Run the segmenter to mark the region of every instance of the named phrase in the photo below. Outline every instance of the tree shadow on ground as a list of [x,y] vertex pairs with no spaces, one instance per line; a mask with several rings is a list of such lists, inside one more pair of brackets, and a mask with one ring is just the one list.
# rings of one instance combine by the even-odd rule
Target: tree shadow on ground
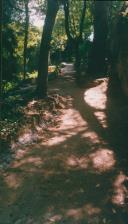
[[[116,175],[118,174],[116,170],[108,171],[104,173],[104,171],[100,171],[100,167],[95,168],[93,162],[88,156],[88,150],[86,153],[86,148],[89,145],[83,145],[81,152],[73,146],[69,150],[69,145],[81,138],[81,134],[76,136],[72,137],[63,143],[63,145],[53,146],[48,149],[45,145],[42,149],[33,147],[33,152],[22,158],[17,161],[12,168],[8,169],[1,182],[1,189],[2,193],[1,198],[1,223],[15,223],[18,219],[20,223],[29,223],[29,220],[32,220],[32,223],[95,223],[102,223],[102,219],[111,220],[112,217],[106,216],[105,209],[109,215],[109,209],[111,212],[112,206],[108,208],[108,204],[111,200],[112,192],[112,184]],[[113,213],[112,215],[116,221],[116,217]]]
[[[127,189],[128,178],[127,180],[128,170],[127,166],[128,162],[128,151],[127,146],[128,146],[127,142],[128,136],[128,124],[127,120],[128,108],[128,103],[126,98],[122,92],[121,87],[117,81],[113,82],[109,79],[108,82],[106,93],[105,93],[107,97],[106,103],[106,107],[102,110],[101,110],[89,105],[84,98],[85,92],[85,91],[81,90],[81,94],[77,98],[82,99],[79,103],[74,101],[74,106],[80,113],[83,118],[87,121],[88,121],[89,125],[98,135],[100,139],[106,143],[107,148],[111,149],[113,152],[115,156],[116,160],[116,168],[120,174],[122,173],[126,179],[122,177],[122,181],[120,178],[120,183],[122,182],[122,186],[127,188],[123,191],[127,192],[124,199],[124,202],[121,203],[120,199],[113,203],[111,197],[111,203],[112,201],[113,205],[118,207],[118,215],[120,220],[119,223],[123,223],[121,222],[127,223],[128,211],[127,201],[128,187]],[[104,126],[101,121],[102,121],[102,117],[95,115],[97,111],[102,112],[104,112],[105,117],[104,115],[106,122],[105,121],[106,124],[104,128]],[[119,193],[119,197],[121,198],[121,190]],[[95,84],[94,82],[94,86],[95,88]],[[79,105],[83,105],[82,107]]]
[[[0,204],[0,224],[53,224],[101,224],[105,223],[110,224],[127,224],[127,211],[125,199],[126,193],[126,189],[123,182],[126,180],[124,165],[121,161],[123,160],[125,153],[119,155],[118,151],[124,149],[124,141],[117,139],[116,133],[120,132],[115,125],[116,120],[114,103],[108,99],[107,98],[106,109],[96,109],[88,104],[84,99],[85,89],[77,89],[75,85],[71,88],[72,83],[66,82],[59,86],[61,92],[64,86],[67,93],[71,93],[71,97],[73,97],[73,102],[72,109],[64,112],[69,113],[73,109],[69,116],[74,116],[74,120],[66,127],[58,129],[54,129],[53,137],[46,142],[40,141],[30,146],[23,147],[19,146],[16,159],[10,167],[5,172],[1,173],[1,181],[0,189],[1,193]],[[104,127],[101,121],[95,114],[95,112],[105,112],[107,125]],[[113,108],[110,106],[112,104]]]
[[[81,90],[80,95],[78,95],[79,103],[74,101],[74,108],[76,108],[80,113],[82,117],[83,118],[88,122],[89,126],[93,130],[98,134],[98,136],[112,148],[116,154],[117,159],[120,159],[119,164],[121,163],[120,162],[124,160],[127,162],[124,164],[123,162],[122,166],[123,170],[126,171],[126,175],[128,171],[128,170],[126,170],[127,166],[126,165],[128,162],[127,160],[128,156],[127,144],[128,132],[128,122],[127,118],[128,108],[128,102],[126,98],[123,94],[120,87],[119,83],[115,82],[111,84],[111,81],[108,80],[107,89],[105,93],[106,97],[107,95],[106,105],[104,109],[98,109],[92,106],[91,106],[84,100],[84,96],[86,91]],[[105,116],[101,116],[101,120],[99,115],[98,117],[95,112],[99,112],[103,112]],[[106,125],[104,126],[102,122],[105,118],[105,121]]]

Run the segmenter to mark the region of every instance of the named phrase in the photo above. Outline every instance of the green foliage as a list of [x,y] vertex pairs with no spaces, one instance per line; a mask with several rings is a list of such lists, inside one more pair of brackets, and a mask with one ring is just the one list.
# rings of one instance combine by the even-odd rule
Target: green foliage
[[12,90],[17,86],[17,82],[11,81],[12,82],[7,82],[3,83],[3,89],[4,93],[8,92],[8,91]]
[[37,78],[38,73],[36,72],[38,71],[34,71],[30,73],[28,73],[28,78],[33,79]]
[[17,46],[16,36],[15,33],[10,24],[6,25],[5,25],[2,30],[2,40],[3,38],[2,45],[2,76],[3,80],[11,80],[13,77],[14,73],[16,73],[16,71],[17,59],[15,54],[15,50]]
[[[4,90],[6,92],[15,87],[17,80],[22,78],[23,74],[23,65],[24,35],[25,15],[24,0],[5,0],[3,3],[3,12],[2,45],[2,75]],[[31,24],[30,23],[29,30],[28,44],[27,55],[27,77],[36,77],[38,73],[34,72],[38,69],[38,58],[39,48],[41,36],[41,30]],[[59,55],[61,51],[63,54],[67,46],[67,37],[65,31],[65,21],[63,7],[63,1],[59,0],[60,8],[56,20],[53,32],[51,43],[51,54],[57,53]],[[80,56],[85,59],[90,50],[91,46],[90,42],[88,41],[89,37],[93,32],[94,28],[93,20],[94,6],[94,1],[86,1],[87,6],[86,9],[86,13],[84,22],[83,37],[82,35],[83,41],[79,46]],[[75,0],[69,0],[69,21],[70,27],[69,27],[73,37],[76,38],[79,36],[80,20],[82,15],[83,1]],[[113,28],[115,25],[117,20],[118,14],[124,2],[125,1],[109,1],[109,21],[108,19],[109,27],[108,40],[110,41],[112,38],[114,30]],[[29,0],[29,13],[33,15],[33,19],[35,18],[34,15],[43,17],[46,13],[47,7],[47,0]],[[127,19],[127,18],[124,14],[125,18],[125,24]],[[62,57],[58,56],[56,61]],[[74,48],[71,46],[73,49],[73,55],[74,53]]]
[[[75,47],[74,46],[70,46],[71,44],[72,43],[68,43],[67,36],[65,30],[65,20],[63,7],[61,6],[59,11],[57,15],[56,21],[53,32],[51,44],[51,52],[53,53],[54,57],[53,63],[57,63],[61,61],[62,60],[66,60],[66,58],[72,55],[73,57],[70,57],[70,61],[71,60],[73,59],[75,51]],[[71,35],[74,39],[74,40],[79,36],[80,28],[80,22],[82,14],[83,6],[83,1],[79,1],[75,0],[76,1],[70,0],[69,1],[69,27],[71,34]],[[92,3],[91,3],[87,1],[87,5],[84,23],[82,38],[85,42],[86,44],[86,40],[90,38],[89,37],[93,31],[93,17],[91,11],[91,9]],[[71,52],[69,53],[66,51],[70,51],[71,48]]]
[[77,37],[78,35],[79,37],[79,33],[80,21],[82,15],[83,1],[71,0],[69,0],[69,16],[70,24],[69,22],[70,27],[70,31],[72,34],[73,38]]
[[[70,30],[72,34],[73,38],[75,38],[79,36],[80,22],[82,14],[83,5],[83,1],[73,0],[69,0],[69,14],[70,26]],[[84,24],[83,35],[84,33],[83,38],[84,38],[88,39],[87,38],[91,33],[92,31],[93,19],[91,11],[91,6],[92,2],[87,1],[86,11],[85,16]]]
[[83,37],[85,40],[89,39],[90,35],[92,34],[94,30],[93,25],[93,19],[92,8],[92,4],[94,4],[90,1],[87,1],[86,13],[84,22],[84,26]]
[[[30,26],[29,29],[28,49],[28,55],[27,59],[28,65],[28,72],[29,72],[37,68],[37,67],[35,68],[37,61],[35,59],[37,55],[39,48],[39,44],[41,35],[40,30],[39,30],[35,27]],[[17,47],[15,50],[16,55],[18,60],[19,67],[19,71],[21,71],[23,67],[23,50],[24,42],[23,29],[21,25],[19,24],[14,23],[12,26],[16,33]]]
[[[53,52],[57,50],[64,50],[65,47],[67,42],[67,37],[65,31],[65,21],[63,8],[61,7],[57,15],[56,21],[53,32],[51,44],[52,50]],[[73,36],[75,37],[79,35],[79,31],[80,21],[83,4],[83,3],[81,0],[80,2],[76,0],[75,1],[71,0],[70,1],[70,29]],[[93,20],[91,12],[91,8],[90,3],[87,2],[87,6],[86,13],[85,17],[84,26],[83,38],[86,39],[88,38],[93,30]]]
[[7,142],[7,138],[10,133],[11,133],[11,137],[13,134],[16,134],[18,123],[18,121],[8,120],[10,119],[5,119],[2,121],[0,121],[0,127],[1,137],[3,141],[5,139]]
[[[23,49],[24,43],[23,26],[19,23],[14,22],[5,26],[4,27],[2,31],[3,41],[2,51],[3,73],[2,71],[3,76],[3,80],[13,80],[23,69]],[[30,72],[37,69],[38,61],[38,56],[39,46],[41,34],[40,30],[35,27],[30,26],[29,31],[28,50],[28,55],[27,60],[28,64],[28,68],[27,72]]]
[[[12,88],[14,82],[16,81],[17,77],[21,78],[20,75],[23,71],[23,67],[24,45],[24,41],[25,13],[25,9],[24,0],[20,1],[21,0],[5,0],[3,3],[3,16],[2,37],[2,72],[3,88],[5,92]],[[41,35],[41,31],[37,28],[30,25],[29,32],[28,48],[27,61],[27,72],[30,72],[37,69],[38,63],[38,55],[40,39]],[[32,0],[29,0],[29,12],[33,10],[35,10]],[[35,5],[39,6],[37,0]],[[42,5],[44,1],[42,0]]]
[[57,16],[56,21],[54,27],[52,38],[51,43],[52,52],[56,51],[57,50],[64,50],[65,45],[67,40],[67,37],[65,31],[65,24],[63,23],[65,23],[64,19],[65,21],[63,9],[61,8],[58,13]]
[[29,32],[28,47],[28,59],[27,57],[28,63],[28,72],[33,72],[31,71],[37,70],[38,66],[38,57],[40,42],[41,36],[41,32],[38,28],[31,26],[30,25]]

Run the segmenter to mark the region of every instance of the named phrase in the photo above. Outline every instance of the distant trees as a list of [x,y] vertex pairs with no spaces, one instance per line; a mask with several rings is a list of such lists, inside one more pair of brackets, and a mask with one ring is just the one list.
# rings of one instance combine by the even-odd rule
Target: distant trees
[[[76,62],[75,60],[76,69],[79,70],[80,65],[80,61],[79,46],[82,40],[82,36],[83,32],[84,22],[86,7],[86,0],[83,0],[82,4],[80,2],[82,8],[77,7],[77,10],[81,10],[79,12],[79,18],[77,18],[77,22],[75,25],[75,15],[73,15],[73,19],[72,23],[70,23],[70,19],[72,19],[70,16],[69,11],[70,10],[69,5],[69,0],[61,1],[49,0],[47,4],[47,10],[45,22],[44,26],[43,31],[40,49],[39,62],[38,76],[37,83],[37,94],[39,98],[46,97],[47,95],[47,87],[48,67],[48,53],[50,48],[50,44],[52,32],[55,21],[56,16],[59,8],[59,3],[63,4],[64,5],[65,19],[65,28],[69,43],[74,45],[75,51],[75,56]],[[79,1],[71,1],[71,3],[74,8],[75,11],[75,7],[79,5]],[[71,26],[73,26],[73,32],[70,30],[72,30]],[[76,28],[77,26],[77,30],[75,30]]]
[[58,64],[63,60],[65,61],[66,59],[65,48],[67,40],[67,37],[65,32],[65,28],[64,21],[65,23],[64,13],[62,5],[60,5],[59,11],[58,11],[54,27],[52,35],[51,45],[50,54],[50,58],[52,63]]
[[[80,44],[81,44],[83,39],[84,23],[86,8],[86,0],[81,1],[81,2],[69,0],[65,0],[64,3],[65,21],[65,29],[68,39],[69,44],[75,49],[75,65],[77,73],[77,75],[80,71],[80,67],[81,57],[79,51]],[[76,13],[77,10],[77,15]],[[79,76],[78,77],[79,79]]]
[[[50,50],[53,54],[55,63],[59,63],[62,57],[66,60],[72,61],[75,65],[76,71],[76,79],[78,82],[81,75],[82,79],[84,74],[87,76],[98,77],[106,74],[107,70],[107,64],[111,65],[111,74],[116,77],[119,77],[126,92],[127,80],[127,72],[126,68],[127,62],[127,32],[128,28],[127,19],[127,1],[108,1],[64,0],[3,0],[3,26],[1,27],[2,31],[2,55],[1,59],[2,71],[2,82],[4,83],[18,77],[26,78],[26,72],[30,72],[33,70],[37,70],[37,61],[39,58],[38,68],[37,89],[36,89],[38,97],[42,98],[47,96],[48,61],[48,54]],[[45,16],[45,20],[40,47],[39,45],[41,34],[40,30],[31,23],[31,16],[34,18],[39,15]]]
[[[33,6],[34,10],[35,10],[34,6],[32,5],[33,1],[31,0],[21,0],[23,1],[17,0],[4,0],[3,3],[2,18],[3,16],[1,31],[2,29],[1,37],[2,45],[1,54],[1,58],[2,82],[5,83],[9,81],[9,82],[20,77],[21,78],[26,78],[26,71],[31,72],[29,71],[36,70],[37,68],[37,56],[39,48],[39,42],[41,35],[41,33],[38,27],[34,27],[30,22],[30,21],[29,17]],[[29,67],[26,68],[26,65],[29,65]],[[37,3],[37,7],[41,8],[39,7]],[[35,11],[36,12],[34,13],[39,13]]]
[[[67,36],[67,43],[65,46],[65,51],[68,50],[68,55],[71,61],[70,54],[74,56],[75,60],[76,76],[76,80],[79,81],[81,73],[81,58],[82,56],[86,57],[86,69],[88,66],[88,70],[83,72],[96,77],[99,77],[107,74],[107,67],[111,60],[110,45],[112,37],[113,23],[119,10],[121,3],[117,1],[91,1],[89,2],[85,0],[81,1],[75,0],[62,0],[57,2],[64,6],[65,24],[65,32]],[[37,88],[38,97],[45,97],[47,94],[47,87],[48,65],[48,52],[49,52],[51,36],[58,8],[54,9],[53,7],[55,13],[52,12],[50,17],[50,5],[51,6],[56,3],[52,0],[49,7],[49,0],[48,3],[47,14],[44,27],[41,44],[40,50],[38,75]],[[58,46],[61,42],[62,36],[64,37],[64,31],[60,26],[64,26],[62,14],[60,12],[56,25],[56,30],[53,31],[54,35],[53,39],[52,44],[54,43],[55,50],[53,51],[58,51]],[[89,35],[94,36],[92,44],[91,44]],[[62,30],[61,37],[56,33],[60,30]],[[59,40],[60,40],[59,44],[55,43]],[[54,18],[53,20],[50,18]]]

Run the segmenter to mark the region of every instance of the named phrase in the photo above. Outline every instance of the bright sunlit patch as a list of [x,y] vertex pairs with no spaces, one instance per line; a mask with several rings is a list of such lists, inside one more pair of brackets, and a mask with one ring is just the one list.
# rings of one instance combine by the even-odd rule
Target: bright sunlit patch
[[93,87],[87,90],[84,95],[84,99],[85,101],[88,105],[97,109],[105,109],[106,107],[106,103],[107,99],[106,94],[107,86],[107,82],[103,81],[101,84],[95,87]]
[[44,21],[45,17],[41,15],[43,14],[41,14],[39,9],[37,12],[37,9],[38,5],[36,1],[30,1],[29,3],[29,7],[30,19],[30,23],[34,26],[39,27],[37,28],[43,27],[44,23]]
[[104,127],[102,128],[107,128],[107,119],[106,121],[107,118],[105,113],[101,111],[98,111],[94,112],[94,114],[97,118],[99,121],[99,123]]
[[32,132],[32,131],[27,128],[25,129],[27,130],[23,130],[24,132],[20,134],[19,139],[18,137],[18,142],[21,144],[26,144],[30,143],[35,140],[37,139],[37,135]]
[[112,169],[114,166],[116,161],[114,157],[114,153],[111,150],[107,149],[100,149],[95,152],[89,155],[90,158],[92,163],[93,169],[94,167],[97,171],[102,172]]
[[91,204],[87,204],[80,208],[76,208],[70,209],[68,210],[66,215],[69,217],[71,217],[75,219],[76,220],[82,219],[86,217],[89,217],[94,216],[100,213],[101,211],[102,210],[98,207],[95,207],[94,205],[90,203]]
[[63,142],[67,139],[68,136],[63,135],[61,136],[55,136],[55,137],[50,139],[49,141],[45,143],[48,147],[49,146],[57,145]]
[[63,142],[69,138],[73,136],[74,136],[80,132],[84,131],[86,130],[88,126],[87,127],[87,122],[83,120],[81,116],[80,115],[77,110],[69,109],[65,111],[67,112],[63,114],[62,121],[60,126],[56,128],[57,127],[50,128],[50,130],[54,133],[59,132],[57,133],[61,133],[59,135],[55,135],[45,143],[43,143],[43,145],[54,146],[52,145],[57,145]]
[[33,16],[32,20],[31,18],[31,23],[35,26],[39,28],[43,28],[44,24],[44,18],[36,17],[38,16]]
[[80,115],[77,110],[68,109],[67,111],[66,109],[66,112],[63,118],[63,120],[62,124],[61,129],[65,130],[66,129],[76,128],[76,133],[79,131],[83,130],[83,126],[85,127],[87,124],[87,122],[83,120],[81,116]]
[[95,144],[100,142],[100,138],[99,137],[96,133],[97,132],[92,131],[88,131],[86,132],[81,135],[83,138],[87,138],[91,143],[95,143]]
[[20,159],[24,157],[26,153],[26,150],[18,149],[15,156],[16,159]]
[[22,181],[19,175],[18,173],[18,175],[14,173],[12,173],[6,176],[5,177],[4,179],[6,183],[9,188],[13,188],[16,189],[21,185]]
[[77,158],[74,156],[70,156],[67,160],[67,165],[71,167],[76,167],[78,164]]
[[112,202],[117,205],[119,205],[119,206],[124,204],[125,203],[126,193],[128,193],[123,183],[124,183],[124,181],[128,178],[122,173],[124,172],[120,172],[116,178],[114,184],[113,183],[114,189],[114,193],[112,198]]
[[85,205],[85,208],[84,208],[87,212],[87,213],[89,216],[99,214],[101,211],[102,210],[98,207],[96,207],[90,203],[90,204]]
[[83,217],[83,209],[81,208],[73,208],[75,209],[70,209],[68,210],[66,215],[69,217],[71,217],[77,220],[84,218]]
[[49,222],[46,223],[49,224],[56,223],[57,221],[57,223],[62,219],[62,215],[58,214],[54,215],[49,218]]
[[19,167],[20,167],[24,165],[25,165],[29,166],[30,164],[35,166],[38,167],[42,166],[43,162],[41,158],[39,157],[34,157],[30,156],[30,157],[16,161],[14,162],[13,167],[16,167],[14,168]]
[[69,167],[74,168],[78,168],[87,169],[90,161],[89,162],[89,158],[85,156],[85,157],[78,158],[75,156],[70,156],[67,160],[67,162],[66,162]]
[[33,100],[28,103],[28,108],[30,109],[35,105],[37,101],[35,100]]
[[72,75],[76,73],[75,69],[73,64],[67,64],[67,62],[64,66],[64,68],[61,68],[61,75],[70,75],[71,74]]
[[91,168],[93,170],[97,172],[97,171],[102,173],[103,172],[107,171],[113,168],[115,164],[116,160],[115,162],[114,154],[111,150],[105,149],[100,149],[95,152],[81,157],[81,158],[76,157],[78,156],[73,156],[73,155],[69,157],[68,158],[66,162],[69,168],[78,169],[76,168],[86,169],[86,170]]

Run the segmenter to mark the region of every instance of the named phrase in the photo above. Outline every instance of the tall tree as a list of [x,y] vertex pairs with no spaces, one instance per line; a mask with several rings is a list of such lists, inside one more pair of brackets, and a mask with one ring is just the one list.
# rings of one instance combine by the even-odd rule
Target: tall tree
[[29,0],[24,0],[25,14],[25,21],[24,32],[25,30],[24,37],[24,54],[23,52],[24,56],[24,80],[26,77],[27,63],[27,52],[28,38],[29,23],[29,10],[28,6],[29,4]]
[[[2,107],[1,109],[2,101],[2,36],[1,34],[0,43],[0,120],[1,118],[1,113],[2,109],[1,111]],[[3,4],[1,3],[3,3],[1,0],[0,7],[0,19],[2,22],[0,24],[0,33],[2,33],[3,18]]]
[[127,95],[128,97],[128,1],[124,1],[124,3],[121,9],[117,18],[116,26],[115,31],[115,35],[113,36],[114,42],[112,48],[113,46],[112,53],[112,71],[111,71],[113,80],[114,79],[117,79],[117,77],[121,84],[121,86],[126,96]]
[[39,61],[38,75],[37,82],[37,92],[38,98],[43,98],[47,96],[47,91],[48,73],[48,57],[50,46],[50,44],[52,32],[54,25],[57,13],[59,8],[59,4],[57,0],[48,0],[47,3],[47,9],[45,21],[42,36],[40,48]]
[[76,40],[76,60],[75,64],[78,76],[79,78],[79,74],[78,74],[80,69],[81,57],[79,53],[79,48],[80,44],[82,41],[82,37],[84,25],[85,14],[86,10],[86,0],[83,0],[83,7],[80,21],[79,30],[79,34],[77,39]]
[[105,72],[106,63],[107,51],[107,46],[108,28],[108,10],[110,3],[110,1],[94,1],[94,7],[93,11],[94,17],[94,36],[92,49],[90,57],[89,66],[89,73],[94,74],[103,75],[101,74]]

